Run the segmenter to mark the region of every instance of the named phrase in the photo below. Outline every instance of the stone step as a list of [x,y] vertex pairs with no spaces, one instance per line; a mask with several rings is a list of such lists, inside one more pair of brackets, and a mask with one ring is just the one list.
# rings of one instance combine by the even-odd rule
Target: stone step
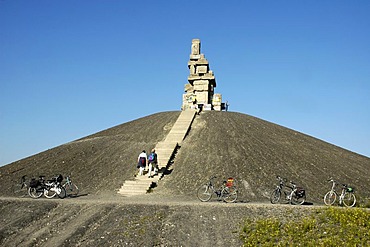
[[173,143],[172,143],[168,145],[162,145],[161,147],[157,148],[156,149],[156,153],[157,151],[159,152],[163,151],[174,152],[172,151],[176,148],[177,144],[177,141],[175,146]]
[[185,130],[185,129],[187,130],[190,125],[190,122],[186,122],[188,123],[183,123],[178,125],[174,125],[171,129],[169,133],[171,133],[171,131],[178,130]]
[[171,129],[172,131],[172,129],[177,127],[180,126],[186,126],[190,125],[190,124],[192,121],[192,119],[182,119],[184,120],[179,120],[175,123]]
[[181,143],[183,139],[183,136],[178,137],[180,136],[170,136],[165,140],[172,141],[176,141],[177,143]]
[[[170,159],[172,156],[173,155],[165,155],[167,156],[160,155],[162,156],[158,156],[157,161],[158,161],[158,165],[161,165],[162,166],[167,164]],[[164,164],[165,162],[166,164]]]
[[152,179],[148,178],[145,173],[144,175],[135,177],[135,179],[133,180],[127,180],[127,182],[132,183],[148,183],[152,182]]
[[157,149],[156,148],[156,152],[157,154],[162,153],[172,153],[175,149],[177,146],[178,145],[175,145],[171,146],[173,145],[170,146]]
[[156,152],[173,152],[176,146],[176,145],[171,144],[166,146],[165,145],[156,148]]
[[165,142],[164,141],[162,142],[158,142],[156,146],[156,150],[158,147],[158,149],[163,148],[172,148],[170,147],[175,148],[177,144],[176,140],[175,142],[167,142],[169,141]]
[[153,183],[157,183],[163,177],[163,173],[176,149],[177,146],[181,144],[182,141],[185,137],[195,117],[196,111],[192,110],[187,110],[181,112],[177,120],[173,126],[164,141],[160,142],[155,146],[156,152],[158,156],[158,166],[159,170],[158,174],[152,178],[148,178],[147,175],[139,176],[132,180],[125,181],[121,188],[118,191],[119,194],[125,196],[130,196],[141,195],[145,194]]
[[171,131],[167,134],[170,135],[175,132],[181,131],[185,133],[188,131],[190,124],[188,124],[184,125],[174,126],[173,130],[172,128]]
[[130,196],[143,195],[147,193],[147,191],[118,191],[117,193],[123,196],[128,196],[128,197]]
[[149,188],[150,187],[146,188],[133,188],[135,187],[127,188],[121,187],[119,190],[119,192],[126,192],[130,193],[137,192],[146,192]]
[[166,153],[168,154],[164,155],[161,154],[157,156],[157,160],[160,162],[161,159],[162,161],[165,160],[167,160],[171,158],[172,154],[173,153]]
[[168,162],[170,159],[172,155],[168,155],[166,156],[161,156],[157,158],[159,159],[157,159],[159,164],[162,165],[166,165],[162,163],[168,163]]
[[131,187],[138,188],[148,187],[152,184],[150,183],[130,183],[129,181],[125,181],[125,183],[121,186],[127,188],[133,188]]

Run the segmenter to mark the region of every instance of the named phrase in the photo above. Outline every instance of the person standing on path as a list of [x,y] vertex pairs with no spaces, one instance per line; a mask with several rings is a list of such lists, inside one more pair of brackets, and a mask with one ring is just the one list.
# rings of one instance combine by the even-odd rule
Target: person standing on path
[[144,175],[143,174],[144,170],[147,164],[147,160],[146,151],[144,150],[139,154],[138,158],[138,162],[137,167],[139,170],[138,176]]
[[152,173],[152,169],[154,168],[154,174],[155,176],[158,172],[158,168],[157,155],[155,152],[155,151],[154,147],[148,157],[149,168],[148,173],[148,177],[150,178],[154,176],[150,173]]

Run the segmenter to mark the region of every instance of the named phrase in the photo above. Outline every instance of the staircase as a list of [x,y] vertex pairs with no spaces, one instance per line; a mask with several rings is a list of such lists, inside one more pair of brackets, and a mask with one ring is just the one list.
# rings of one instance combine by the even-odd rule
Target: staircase
[[153,185],[157,184],[159,180],[163,177],[164,173],[167,169],[170,164],[171,158],[174,154],[177,148],[185,138],[187,134],[196,115],[196,111],[192,110],[186,110],[182,111],[180,115],[170,131],[164,141],[157,143],[155,149],[157,154],[158,166],[159,171],[157,175],[149,179],[147,175],[138,176],[133,180],[128,180],[124,182],[122,186],[118,191],[119,194],[125,196],[132,196],[145,194]]

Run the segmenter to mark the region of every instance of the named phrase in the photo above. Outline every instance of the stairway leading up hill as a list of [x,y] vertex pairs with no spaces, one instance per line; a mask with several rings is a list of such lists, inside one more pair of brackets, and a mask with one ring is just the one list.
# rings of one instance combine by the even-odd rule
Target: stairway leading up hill
[[196,115],[196,111],[192,110],[186,110],[182,111],[180,115],[163,142],[159,142],[155,147],[158,159],[158,167],[159,171],[157,175],[150,179],[145,173],[143,176],[138,176],[133,180],[126,180],[118,191],[119,195],[128,196],[141,195],[146,193],[154,183],[156,184],[162,178],[164,173],[168,167],[172,157],[178,145],[181,145],[181,143],[185,138],[187,134]]

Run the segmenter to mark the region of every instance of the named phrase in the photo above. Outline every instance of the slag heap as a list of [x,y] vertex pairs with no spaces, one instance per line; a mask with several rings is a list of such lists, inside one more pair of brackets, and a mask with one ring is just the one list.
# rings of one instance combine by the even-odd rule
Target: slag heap
[[190,59],[188,63],[188,67],[190,71],[190,75],[188,77],[188,82],[185,86],[185,92],[183,95],[183,99],[182,110],[191,109],[214,110],[220,111],[224,108],[222,102],[221,104],[222,99],[221,94],[214,93],[214,89],[216,86],[216,82],[215,77],[212,70],[209,69],[209,64],[207,60],[204,55],[200,51],[201,44],[199,39],[193,39],[191,49]]

